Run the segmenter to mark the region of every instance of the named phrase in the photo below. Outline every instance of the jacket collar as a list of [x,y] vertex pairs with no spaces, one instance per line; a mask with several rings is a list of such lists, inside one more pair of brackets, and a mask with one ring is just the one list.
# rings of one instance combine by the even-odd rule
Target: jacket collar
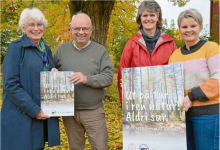
[[[156,44],[156,46],[161,43],[163,42],[172,41],[174,40],[169,36],[169,35],[162,31],[161,30],[161,35]],[[140,31],[139,30],[136,35],[130,38],[132,40],[138,42],[136,43],[141,43],[141,44],[146,46],[145,42]]]
[[[132,39],[136,41],[138,41],[146,47],[146,44],[143,37],[141,32],[139,30],[136,35],[136,36],[131,37],[131,39]],[[165,38],[165,39],[161,37],[165,34],[162,30],[161,32],[161,35],[157,41],[156,45],[154,46],[156,46],[160,43],[164,41],[168,40],[170,39]]]
[[20,38],[21,40],[22,46],[25,47],[34,46],[35,47],[30,41],[27,36],[26,34],[24,35]]

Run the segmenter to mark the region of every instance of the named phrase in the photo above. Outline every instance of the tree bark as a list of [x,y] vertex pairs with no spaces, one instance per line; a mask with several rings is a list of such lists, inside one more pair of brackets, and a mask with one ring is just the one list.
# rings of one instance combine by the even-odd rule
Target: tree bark
[[107,36],[109,25],[110,18],[115,1],[116,0],[108,1],[98,1],[90,0],[88,1],[80,0],[78,1],[71,1],[69,2],[69,6],[71,17],[78,12],[82,12],[87,14],[90,16],[92,23],[93,28],[93,32],[91,36],[91,39],[96,42],[100,44],[105,45],[106,43]]

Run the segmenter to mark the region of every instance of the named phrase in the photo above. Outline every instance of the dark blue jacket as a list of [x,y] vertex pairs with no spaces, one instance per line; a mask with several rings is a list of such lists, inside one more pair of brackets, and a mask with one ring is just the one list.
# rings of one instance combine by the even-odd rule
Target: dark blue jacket
[[[1,113],[1,150],[30,150],[39,149],[44,147],[44,124],[42,120],[38,120],[34,117],[41,111],[40,96],[40,73],[43,69],[42,55],[38,49],[30,42],[26,35],[23,35],[20,39],[13,42],[9,46],[3,64],[3,103]],[[59,122],[58,117],[52,117],[49,119],[47,119],[47,124],[48,142],[49,146],[60,145]],[[47,45],[46,50],[48,54],[49,64],[50,62],[50,69],[54,67],[51,50]]]

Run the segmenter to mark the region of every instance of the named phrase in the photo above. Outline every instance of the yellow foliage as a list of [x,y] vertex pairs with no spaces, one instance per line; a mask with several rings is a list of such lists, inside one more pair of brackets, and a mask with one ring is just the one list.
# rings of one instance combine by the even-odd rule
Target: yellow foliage
[[[20,13],[26,8],[38,7],[44,14],[46,19],[47,19],[49,24],[44,34],[44,39],[47,45],[49,45],[53,52],[56,50],[56,49],[61,43],[69,41],[71,38],[71,34],[68,27],[71,20],[70,13],[69,14],[68,2],[70,2],[66,0],[64,1],[46,1],[48,2],[42,1],[24,1],[26,2],[12,0],[8,0],[6,1],[2,1],[1,4],[1,34],[3,30],[11,31],[10,34],[17,35],[15,34],[19,35],[19,33],[14,33],[19,31],[18,30],[18,22],[20,15]],[[17,39],[19,37],[17,36],[11,36],[13,37],[10,42]]]
[[137,2],[139,1],[116,1],[110,18],[109,26],[107,39],[106,43],[108,51],[115,57],[113,58],[115,67],[117,67],[120,57],[122,51],[125,44],[124,41],[127,41],[131,36],[135,35],[137,31],[136,16]]
[[218,3],[220,7],[220,5],[219,0],[213,0],[213,3]]
[[179,29],[174,29],[173,33],[174,33],[175,38],[179,40],[183,40],[179,32]]

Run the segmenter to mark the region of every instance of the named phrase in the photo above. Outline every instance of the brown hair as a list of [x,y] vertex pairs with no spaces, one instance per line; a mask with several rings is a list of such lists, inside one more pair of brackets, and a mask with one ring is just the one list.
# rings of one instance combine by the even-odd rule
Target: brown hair
[[152,13],[156,13],[159,16],[158,21],[156,26],[158,27],[156,28],[162,29],[162,12],[161,8],[158,3],[154,0],[150,0],[146,1],[143,1],[139,7],[138,6],[138,11],[136,19],[137,27],[138,30],[141,30],[143,27],[141,23],[141,17],[142,13],[146,10]]

